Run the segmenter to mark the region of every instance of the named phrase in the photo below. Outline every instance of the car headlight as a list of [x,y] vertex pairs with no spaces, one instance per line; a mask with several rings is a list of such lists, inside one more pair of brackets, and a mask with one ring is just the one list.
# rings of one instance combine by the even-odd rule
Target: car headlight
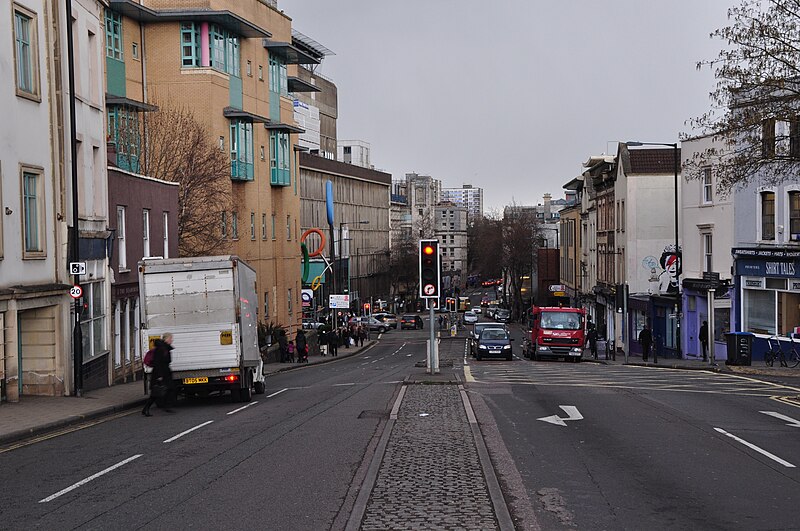
[[486,349],[489,348],[485,345],[479,345],[479,348],[482,349]]
[[582,352],[582,349],[578,347],[575,347],[571,349],[573,350],[571,351],[576,352]]
[[511,345],[506,345],[502,348],[505,349],[511,349]]

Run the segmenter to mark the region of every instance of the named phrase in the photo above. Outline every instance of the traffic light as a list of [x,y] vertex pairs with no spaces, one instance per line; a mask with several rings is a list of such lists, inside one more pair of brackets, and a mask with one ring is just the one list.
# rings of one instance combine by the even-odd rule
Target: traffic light
[[420,270],[420,297],[425,298],[437,298],[441,295],[440,280],[440,268],[439,245],[438,240],[420,240],[419,248]]
[[369,314],[370,309],[370,305],[369,303],[365,303],[363,306],[365,314]]

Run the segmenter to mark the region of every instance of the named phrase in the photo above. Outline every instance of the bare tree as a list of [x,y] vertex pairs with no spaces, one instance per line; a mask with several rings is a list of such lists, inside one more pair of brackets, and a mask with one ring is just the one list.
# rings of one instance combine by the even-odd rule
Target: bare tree
[[699,177],[702,166],[714,159],[720,191],[725,192],[747,184],[757,177],[767,184],[777,184],[796,177],[800,171],[800,123],[798,119],[800,88],[800,0],[742,0],[739,5],[728,10],[730,25],[712,32],[711,36],[723,40],[727,45],[714,60],[698,62],[698,68],[711,67],[718,82],[710,95],[713,109],[689,121],[696,133],[712,136],[724,146],[694,155],[686,171],[688,177]]
[[495,215],[490,214],[475,220],[469,227],[467,232],[468,242],[468,269],[471,274],[477,274],[484,279],[499,278],[502,274],[502,263],[501,259],[503,252],[502,220]]
[[188,108],[179,108],[159,103],[159,110],[148,114],[144,122],[141,164],[141,173],[157,179],[180,183],[178,220],[179,252],[181,256],[196,256],[225,253],[226,247],[220,228],[222,213],[231,210],[230,164],[227,154],[216,146],[207,128],[199,122]]
[[401,239],[392,242],[389,259],[390,263],[389,275],[392,293],[405,295],[407,299],[414,300],[417,294],[419,278],[419,268],[417,250],[417,242],[408,235],[404,235]]
[[534,263],[533,259],[536,249],[535,242],[539,240],[538,220],[532,211],[511,208],[507,209],[508,215],[504,216],[502,223],[502,260],[505,283],[504,297],[510,300],[513,319],[519,319],[525,312],[524,301],[522,295],[523,276],[531,274]]

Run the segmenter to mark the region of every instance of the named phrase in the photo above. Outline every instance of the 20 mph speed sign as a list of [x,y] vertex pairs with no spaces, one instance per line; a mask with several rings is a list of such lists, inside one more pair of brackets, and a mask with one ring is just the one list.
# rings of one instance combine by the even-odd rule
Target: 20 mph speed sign
[[77,285],[72,286],[69,291],[70,295],[73,299],[77,299],[81,297],[82,295],[82,288]]
[[427,284],[423,287],[423,291],[425,295],[434,295],[436,291],[436,287],[432,284]]

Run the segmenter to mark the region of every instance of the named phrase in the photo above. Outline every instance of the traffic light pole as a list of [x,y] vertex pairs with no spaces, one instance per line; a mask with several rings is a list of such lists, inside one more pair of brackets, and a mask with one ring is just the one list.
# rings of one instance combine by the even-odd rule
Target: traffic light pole
[[439,364],[438,351],[435,334],[435,327],[434,306],[428,298],[430,323],[430,331],[429,350],[428,354],[429,358],[428,367],[428,374],[439,374]]

